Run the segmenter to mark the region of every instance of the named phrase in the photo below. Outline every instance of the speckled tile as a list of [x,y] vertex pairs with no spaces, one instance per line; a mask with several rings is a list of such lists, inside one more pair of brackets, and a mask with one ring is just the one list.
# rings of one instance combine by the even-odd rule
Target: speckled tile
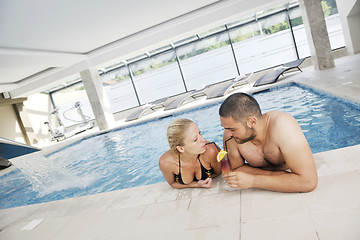
[[236,191],[232,192],[222,193],[212,195],[196,197],[191,199],[191,203],[187,212],[186,221],[186,229],[217,226],[240,223],[240,191]]
[[247,190],[242,190],[241,199],[241,218],[242,222],[256,221],[263,219],[271,219],[283,217],[290,216],[302,215],[307,214],[307,210],[303,200],[301,197],[300,193],[281,193],[269,191],[254,189],[249,189]]
[[351,172],[328,176],[324,176],[319,178],[319,182],[317,188],[313,192],[307,193],[302,193],[302,196],[310,213],[314,213],[328,211],[332,211],[336,209],[349,208],[355,208],[360,207],[360,176],[356,170]]
[[313,214],[312,218],[313,218],[314,223],[320,239],[333,240],[343,239],[350,240],[360,240],[360,207],[358,208],[352,208],[340,209],[333,211],[319,213]]
[[288,240],[288,239],[295,240],[318,240],[317,234],[312,221],[309,215],[299,215],[301,216],[296,216],[277,218],[242,223],[240,228],[241,234],[241,240],[265,239]]
[[184,231],[180,234],[182,240],[199,240],[203,239],[210,240],[217,240],[221,239],[232,240],[239,240],[240,238],[240,224],[228,224],[230,225],[217,226],[188,229]]
[[81,239],[81,235],[85,232],[87,232],[89,228],[90,229],[91,225],[95,220],[99,218],[99,216],[95,214],[80,214],[82,215],[71,216],[66,223],[59,231],[56,235],[52,240],[72,240]]
[[52,218],[46,219],[33,229],[24,231],[21,229],[32,221],[22,222],[13,225],[7,229],[4,233],[0,233],[1,240],[7,240],[5,239],[14,240],[46,240],[51,239],[56,236],[60,229],[69,221],[70,217],[61,217],[57,218]]
[[315,154],[314,157],[318,173],[319,176],[323,176],[342,173],[351,171],[359,169],[360,171],[360,162],[358,158],[353,156],[360,156],[360,145],[355,145],[357,146],[353,146],[329,151]]

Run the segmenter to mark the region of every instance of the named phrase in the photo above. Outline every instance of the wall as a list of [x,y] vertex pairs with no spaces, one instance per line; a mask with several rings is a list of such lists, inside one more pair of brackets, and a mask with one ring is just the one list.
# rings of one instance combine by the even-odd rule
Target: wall
[[51,137],[48,131],[48,127],[43,123],[49,121],[49,117],[48,113],[51,108],[51,104],[49,96],[46,94],[38,93],[32,95],[27,98],[19,99],[0,99],[0,137],[19,142],[27,144],[25,138],[21,130],[19,122],[13,107],[13,104],[23,102],[24,105],[23,112],[22,122],[24,126],[28,133],[27,135],[31,145],[37,146],[37,145],[41,146],[42,143],[50,141]]
[[349,54],[353,54],[360,53],[360,30],[359,26],[360,20],[360,2],[357,0],[337,0],[336,2],[341,19],[341,23],[342,23],[345,41]]
[[31,145],[35,145],[40,144],[44,142],[48,142],[51,137],[48,131],[48,126],[43,123],[49,121],[49,113],[52,108],[51,102],[48,94],[38,93],[36,94],[30,95],[24,103],[31,125],[34,131],[35,137]]
[[13,108],[11,104],[7,105],[0,105],[0,137],[19,142],[24,143],[25,143],[25,141],[23,135],[21,131]]

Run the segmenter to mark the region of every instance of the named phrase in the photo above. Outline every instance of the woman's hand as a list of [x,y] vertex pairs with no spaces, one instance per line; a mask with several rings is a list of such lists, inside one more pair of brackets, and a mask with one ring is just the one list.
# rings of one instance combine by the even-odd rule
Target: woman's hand
[[212,178],[208,178],[204,180],[199,180],[198,183],[199,187],[206,188],[211,188],[212,186]]

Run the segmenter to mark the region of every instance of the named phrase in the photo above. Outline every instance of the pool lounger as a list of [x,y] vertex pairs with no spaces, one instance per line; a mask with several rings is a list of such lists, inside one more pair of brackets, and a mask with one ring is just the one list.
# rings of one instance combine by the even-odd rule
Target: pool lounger
[[181,106],[182,105],[203,96],[206,96],[206,99],[210,99],[219,97],[223,96],[228,93],[231,89],[235,89],[237,87],[249,83],[247,82],[248,78],[253,74],[251,73],[252,74],[240,75],[238,76],[228,83],[222,85],[211,90],[208,90],[214,87],[211,85],[209,85],[199,90],[194,90],[187,93],[179,96],[173,100],[166,106],[164,110],[168,110],[175,109]]
[[156,109],[161,108],[166,106],[164,104],[168,97],[165,97],[146,104],[142,106],[138,107],[140,108],[136,110],[129,115],[125,120],[126,122],[131,121],[138,119],[143,116],[150,112],[154,112]]
[[182,105],[185,101],[191,100],[195,100],[196,98],[201,96],[206,95],[204,91],[206,88],[205,86],[205,88],[198,90],[193,90],[184,94],[182,94],[178,96],[169,103],[164,109],[164,110],[168,110],[175,109]]
[[232,90],[233,90],[240,86],[244,85],[248,83],[248,80],[252,74],[251,72],[250,74],[242,75],[240,75],[236,77],[231,81],[225,84],[223,84],[218,87],[217,87],[207,94],[207,99],[210,99],[224,96]]
[[283,75],[285,71],[296,68],[300,71],[302,72],[302,71],[299,67],[305,59],[306,58],[302,58],[294,61],[283,64],[280,68],[277,68],[273,71],[263,75],[255,82],[253,86],[255,87],[276,82],[280,76],[281,75]]

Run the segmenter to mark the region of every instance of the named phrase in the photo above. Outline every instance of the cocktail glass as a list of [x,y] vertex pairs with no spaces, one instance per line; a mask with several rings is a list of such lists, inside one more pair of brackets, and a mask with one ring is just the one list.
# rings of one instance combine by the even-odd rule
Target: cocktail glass
[[227,173],[231,171],[231,165],[227,154],[222,158],[221,162],[221,166],[222,172],[223,174]]

